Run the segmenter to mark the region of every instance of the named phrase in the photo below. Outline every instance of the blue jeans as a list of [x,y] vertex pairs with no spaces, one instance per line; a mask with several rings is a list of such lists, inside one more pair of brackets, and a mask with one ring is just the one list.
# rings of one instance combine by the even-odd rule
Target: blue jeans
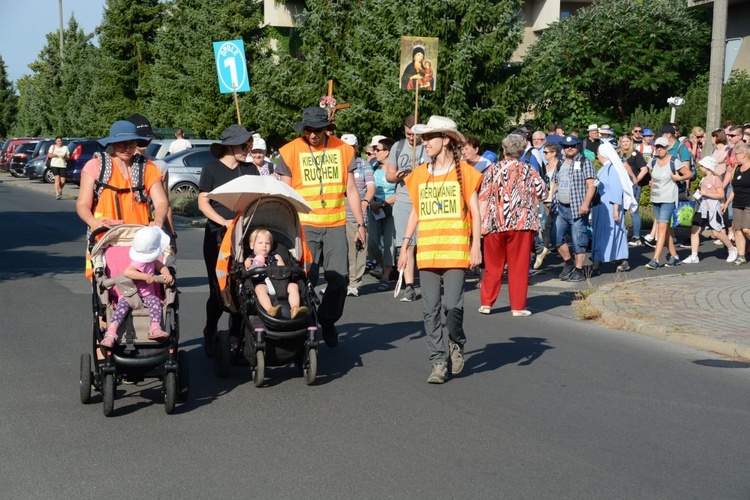
[[675,203],[652,203],[655,218],[656,222],[665,223],[669,223],[674,211],[675,207]]
[[553,229],[554,235],[553,239],[555,247],[561,247],[565,242],[564,235],[570,231],[572,240],[572,251],[576,254],[585,254],[588,243],[587,224],[588,214],[582,216],[578,214],[573,214],[570,205],[566,206],[558,203]]
[[631,213],[632,226],[633,230],[633,237],[637,238],[641,236],[640,235],[642,224],[642,219],[640,213],[640,200],[642,189],[642,187],[634,184],[633,189],[633,193],[635,200],[639,203],[639,207],[635,212]]

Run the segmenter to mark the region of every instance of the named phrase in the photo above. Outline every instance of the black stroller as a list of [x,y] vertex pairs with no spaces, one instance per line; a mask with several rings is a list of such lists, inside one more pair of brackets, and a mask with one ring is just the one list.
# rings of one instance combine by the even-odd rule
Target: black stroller
[[[217,269],[225,307],[233,312],[241,312],[243,319],[242,339],[231,339],[228,331],[219,331],[215,338],[213,352],[214,368],[218,377],[228,376],[231,363],[241,363],[243,356],[250,364],[254,386],[259,387],[264,383],[266,366],[284,366],[293,362],[302,373],[306,384],[311,385],[316,378],[318,361],[317,318],[316,306],[320,302],[303,269],[306,249],[298,211],[309,211],[310,207],[294,190],[271,176],[242,176],[212,191],[208,196],[241,213],[225,236]],[[246,270],[243,263],[247,254],[246,237],[256,228],[266,228],[273,236],[275,250],[281,257],[286,265],[275,267],[262,267]],[[272,304],[281,306],[281,317],[272,317],[258,304],[251,279],[266,276],[275,291],[271,296]],[[286,287],[291,280],[299,286],[301,305],[309,308],[306,315],[291,319]]]
[[[92,285],[93,324],[92,347],[93,356],[87,353],[82,354],[80,361],[80,400],[85,404],[90,401],[92,388],[102,393],[104,415],[109,416],[113,413],[116,386],[125,376],[129,382],[139,382],[147,378],[157,378],[162,381],[166,412],[171,415],[178,399],[184,402],[188,395],[189,372],[187,353],[178,349],[179,333],[179,309],[176,279],[168,286],[161,286],[163,305],[162,327],[170,336],[164,341],[148,340],[150,321],[148,311],[135,291],[135,283],[122,274],[130,262],[128,255],[135,233],[144,226],[127,224],[94,230],[89,239],[89,247],[93,272]],[[105,334],[118,300],[128,300],[133,308],[118,329],[118,340],[111,349],[99,345]],[[162,254],[162,260],[174,276],[174,257],[169,248]],[[159,275],[156,280],[163,285],[163,278]],[[96,237],[103,233],[102,238],[96,243]],[[101,352],[103,359],[99,359],[97,351]]]

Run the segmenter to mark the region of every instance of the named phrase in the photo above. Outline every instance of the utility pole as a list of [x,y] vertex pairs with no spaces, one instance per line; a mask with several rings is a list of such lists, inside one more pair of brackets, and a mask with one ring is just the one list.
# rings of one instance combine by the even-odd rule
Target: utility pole
[[[724,73],[726,45],[726,32],[728,12],[728,0],[713,0],[713,17],[710,59],[710,69],[707,108],[707,115],[706,130],[707,134],[721,126],[722,112],[722,92]],[[706,141],[707,149],[704,145],[704,153],[710,153],[712,149],[710,141]]]
[[59,38],[60,58],[62,63],[63,55],[64,43],[63,20],[63,4],[62,0],[58,0],[59,4]]

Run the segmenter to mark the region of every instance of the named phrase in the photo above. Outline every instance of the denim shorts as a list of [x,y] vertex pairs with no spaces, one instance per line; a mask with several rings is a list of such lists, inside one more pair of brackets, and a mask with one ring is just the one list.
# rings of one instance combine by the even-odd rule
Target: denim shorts
[[665,223],[669,223],[674,211],[675,207],[675,203],[654,203],[652,204],[654,215],[656,222]]
[[570,205],[566,206],[558,203],[554,223],[552,229],[554,234],[552,239],[555,247],[558,247],[565,243],[565,234],[570,231],[572,240],[572,251],[576,254],[581,254],[585,253],[588,244],[587,223],[588,214],[581,216],[577,214],[576,218],[573,217],[572,210]]

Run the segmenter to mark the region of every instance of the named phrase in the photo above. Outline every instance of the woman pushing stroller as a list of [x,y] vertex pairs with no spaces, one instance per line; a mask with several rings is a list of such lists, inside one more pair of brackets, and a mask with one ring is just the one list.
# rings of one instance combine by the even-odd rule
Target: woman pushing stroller
[[[249,239],[250,254],[244,261],[245,268],[249,270],[259,267],[284,266],[286,265],[280,255],[272,251],[273,245],[273,237],[269,230],[259,228],[252,232]],[[269,295],[269,291],[265,281],[265,276],[256,276],[251,279],[257,299],[261,307],[273,318],[279,318],[282,310],[282,305],[273,306]],[[298,285],[291,280],[287,287],[288,300],[292,319],[306,315],[308,311],[307,307],[300,307],[300,294]]]

